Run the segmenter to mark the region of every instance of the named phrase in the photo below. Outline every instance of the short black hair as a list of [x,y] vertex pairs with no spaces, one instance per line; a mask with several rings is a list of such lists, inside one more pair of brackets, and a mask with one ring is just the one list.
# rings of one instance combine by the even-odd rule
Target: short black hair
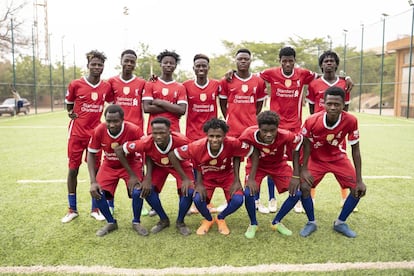
[[179,64],[180,60],[181,60],[179,55],[174,51],[164,50],[164,51],[160,53],[157,57],[157,60],[160,64],[162,60],[162,59],[167,56],[169,56],[173,57],[176,61],[177,64]]
[[250,50],[249,50],[245,48],[243,48],[239,49],[236,53],[236,57],[239,53],[245,53],[249,54],[250,57],[251,55],[251,54]]
[[203,125],[203,130],[206,134],[207,133],[209,129],[222,129],[225,134],[228,132],[229,128],[225,121],[217,118],[212,118]]
[[135,51],[131,49],[126,49],[128,50],[124,50],[121,55],[121,59],[124,55],[129,54],[130,54],[136,57],[137,59],[137,55]]
[[345,91],[341,88],[336,86],[332,86],[325,90],[324,97],[325,101],[328,95],[338,96],[341,96],[342,99],[345,103]]
[[337,65],[336,69],[335,67],[335,71],[336,71],[339,65],[340,61],[339,57],[336,52],[329,50],[327,50],[320,55],[319,60],[319,66],[322,70],[323,73],[322,64],[324,59],[330,56],[334,58]]
[[260,127],[264,124],[270,125],[274,125],[279,126],[280,118],[280,117],[277,113],[273,111],[267,110],[268,111],[263,111],[258,114],[257,117],[257,122],[259,127]]
[[151,122],[151,126],[153,126],[155,124],[165,124],[169,129],[171,125],[171,124],[170,120],[164,117],[158,117],[154,118]]
[[108,112],[109,113],[119,113],[121,117],[122,121],[124,118],[124,111],[120,105],[116,104],[110,104],[106,109],[104,113],[105,118]]
[[87,60],[88,64],[89,64],[89,63],[93,58],[97,58],[101,60],[103,63],[105,62],[107,58],[103,52],[100,52],[96,50],[93,50],[89,52],[86,55]]
[[283,48],[279,51],[279,59],[283,58],[281,57],[284,56],[294,56],[292,57],[296,58],[296,52],[292,47],[288,46],[287,46]]
[[209,57],[207,55],[203,54],[196,54],[193,59],[193,63],[194,62],[199,59],[205,59],[209,64],[210,60]]

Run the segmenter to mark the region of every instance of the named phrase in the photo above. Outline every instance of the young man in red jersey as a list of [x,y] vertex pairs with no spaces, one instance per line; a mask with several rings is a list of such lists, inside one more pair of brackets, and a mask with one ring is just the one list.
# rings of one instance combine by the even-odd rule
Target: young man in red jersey
[[[134,50],[127,49],[121,53],[121,65],[122,71],[120,75],[111,77],[108,81],[111,85],[114,96],[114,103],[120,105],[124,111],[124,120],[131,122],[138,126],[144,131],[144,120],[142,102],[142,95],[146,82],[145,80],[134,75],[134,71],[136,67],[137,55]],[[108,201],[112,214],[114,211],[114,199]],[[142,211],[144,215],[148,215],[148,211],[143,205]],[[137,158],[142,159],[141,153],[137,153]]]
[[[191,205],[194,188],[194,185],[185,185],[182,180],[179,174],[174,168],[168,156],[169,152],[177,148],[189,143],[188,138],[178,132],[170,131],[170,122],[167,118],[161,117],[157,117],[150,122],[152,130],[151,134],[140,140],[131,141],[124,143],[122,147],[117,147],[115,151],[122,165],[126,168],[130,178],[130,182],[135,183],[140,182],[135,173],[130,167],[126,159],[125,155],[135,154],[137,152],[143,153],[151,162],[146,162],[148,168],[148,164],[152,164],[151,169],[147,170],[146,177],[147,181],[142,182],[142,191],[141,196],[146,199],[149,204],[156,212],[161,219],[151,230],[152,233],[157,233],[170,226],[170,221],[161,204],[159,196],[163,188],[169,174],[170,174],[176,179],[177,191],[179,198],[179,207],[178,216],[176,222],[176,228],[184,236],[190,235],[191,231],[183,221]],[[191,162],[187,161],[183,166],[185,172],[188,178],[193,178]]]
[[147,135],[151,133],[151,126],[150,122],[157,117],[166,117],[171,123],[171,131],[181,132],[179,124],[181,115],[182,117],[185,113],[187,108],[187,100],[185,87],[180,83],[176,82],[173,77],[173,74],[180,60],[180,56],[173,51],[165,50],[158,55],[157,59],[161,67],[161,76],[157,77],[156,80],[149,82],[146,84],[142,98],[144,112],[149,114],[149,119],[147,131]]
[[[318,185],[326,173],[333,173],[342,188],[347,188],[351,190],[345,202],[338,219],[334,221],[333,229],[347,237],[352,238],[356,237],[356,233],[350,229],[345,222],[366,192],[366,187],[362,179],[358,123],[356,117],[343,110],[345,105],[345,92],[342,88],[333,86],[327,89],[324,94],[325,112],[319,112],[312,115],[306,119],[302,128],[302,135],[304,136],[303,149],[303,165],[301,169],[301,178],[304,182],[301,184],[302,198],[302,203],[308,218],[308,222],[299,234],[305,238],[317,230],[314,214],[313,202],[310,195],[310,190]],[[348,158],[346,153],[341,146],[346,137],[352,148],[352,152],[353,166]]]
[[[69,136],[67,153],[68,155],[68,164],[69,170],[67,180],[69,209],[68,213],[61,219],[62,223],[66,223],[71,221],[78,216],[76,191],[77,185],[77,178],[82,159],[83,152],[87,150],[89,141],[95,127],[99,125],[104,106],[105,101],[110,102],[113,100],[111,86],[100,78],[104,68],[104,64],[106,57],[103,53],[96,51],[92,51],[86,54],[89,72],[88,76],[73,81],[69,84],[65,99],[69,118],[71,119],[69,125]],[[98,220],[105,220],[96,205],[92,201],[92,209],[91,216]],[[100,164],[100,156],[96,157],[95,171],[98,171]]]
[[[200,139],[189,144],[177,148],[169,154],[170,160],[174,167],[179,173],[186,185],[190,185],[193,181],[186,174],[183,169],[181,164],[191,159],[197,170],[197,177],[195,186],[194,203],[204,219],[201,224],[196,233],[199,235],[205,235],[214,224],[217,223],[219,233],[226,235],[231,233],[225,221],[225,218],[236,211],[243,204],[243,190],[240,181],[239,173],[240,165],[240,158],[243,158],[249,151],[250,147],[246,144],[241,142],[236,138],[226,135],[229,129],[225,121],[216,118],[212,118],[204,124],[203,130],[207,137]],[[227,202],[227,207],[214,218],[207,207],[210,202],[216,188],[222,188]]]
[[[129,175],[118,159],[114,151],[116,147],[128,141],[140,139],[144,135],[142,129],[138,126],[124,120],[124,111],[120,105],[113,104],[107,107],[104,114],[106,123],[102,123],[96,127],[89,143],[88,150],[88,167],[91,185],[90,192],[93,200],[96,204],[107,221],[106,225],[95,233],[101,237],[118,228],[117,222],[111,213],[107,201],[113,198],[120,179],[123,179],[127,185],[129,181]],[[141,197],[141,185],[127,187],[129,197],[132,197],[132,205],[133,213],[132,228],[140,235],[144,236],[148,235],[148,231],[140,223],[141,210],[143,205],[143,200]],[[131,155],[126,160],[141,182],[143,177],[143,162],[141,158]],[[104,158],[101,166],[95,177],[95,167],[96,155],[104,152]]]
[[[302,135],[278,128],[280,118],[274,111],[263,111],[257,117],[257,125],[247,128],[238,139],[254,147],[253,153],[249,156],[246,167],[246,180],[244,193],[245,199],[245,206],[250,219],[250,224],[245,234],[246,238],[253,239],[258,228],[258,222],[256,217],[255,198],[260,189],[261,182],[266,176],[272,178],[279,193],[282,193],[289,190],[292,196],[299,187],[299,156],[298,151],[302,141]],[[292,174],[292,167],[289,166],[285,157],[285,148],[294,148],[295,152],[293,162],[293,177]],[[281,233],[287,235],[291,235],[290,231],[280,223],[275,223],[271,228],[277,230]],[[292,207],[297,201],[289,197],[286,202],[294,201]]]

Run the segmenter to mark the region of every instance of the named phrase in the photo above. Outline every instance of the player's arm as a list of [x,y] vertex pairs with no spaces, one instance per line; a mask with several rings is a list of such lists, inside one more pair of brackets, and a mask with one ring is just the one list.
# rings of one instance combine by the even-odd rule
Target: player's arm
[[293,158],[292,162],[293,168],[293,172],[291,180],[289,186],[289,193],[291,196],[295,196],[296,192],[299,190],[300,184],[300,155],[299,150],[294,149],[292,154]]
[[168,101],[160,99],[155,99],[152,101],[152,105],[158,106],[160,108],[165,111],[169,112],[178,116],[179,117],[185,114],[187,108],[187,104],[183,103],[176,103],[178,104],[171,103]]
[[129,164],[125,154],[127,153],[124,150],[123,145],[119,145],[121,146],[117,146],[114,150],[119,160],[122,165],[126,170],[129,176],[128,186],[129,190],[131,193],[132,195],[132,191],[135,186],[140,184],[140,182],[136,174]]
[[242,190],[242,186],[240,180],[240,176],[239,171],[240,173],[240,167],[241,159],[242,158],[234,156],[236,157],[233,157],[233,166],[234,180],[232,185],[230,188],[230,195],[233,196],[236,191],[241,190]]
[[74,119],[77,118],[77,114],[73,112],[74,106],[74,105],[72,102],[71,104],[67,103],[66,106],[68,114],[68,116],[70,119]]
[[313,184],[313,176],[309,173],[308,168],[308,163],[311,151],[311,145],[310,140],[306,137],[304,137],[303,140],[303,164],[300,171],[300,177],[310,186],[314,185]]
[[101,198],[101,193],[102,191],[100,186],[97,182],[96,177],[96,167],[95,169],[96,161],[96,154],[88,150],[87,155],[87,164],[90,180],[90,193],[92,197],[98,200],[102,199]]
[[264,101],[260,100],[262,101],[257,101],[256,104],[256,115],[258,115],[262,110],[263,105]]
[[174,150],[169,152],[168,157],[175,170],[178,172],[182,180],[182,191],[183,195],[188,196],[188,189],[191,185],[192,183],[190,179],[185,173],[176,155],[176,150]]
[[351,193],[353,193],[353,196],[357,198],[363,197],[366,193],[366,187],[362,179],[362,164],[360,151],[359,142],[352,144],[352,156],[356,173],[356,175],[357,185],[355,189],[351,189]]
[[226,118],[227,110],[227,98],[220,98],[220,108],[224,118]]
[[259,192],[257,186],[255,179],[258,167],[259,159],[259,152],[255,147],[252,153],[249,157],[251,162],[251,169],[247,179],[246,186],[247,187],[249,187],[250,193],[251,197],[252,196]]
[[201,170],[197,169],[197,173],[195,183],[195,193],[199,193],[201,200],[202,201],[206,201],[207,195],[206,189],[203,183],[203,176]]
[[165,112],[167,110],[165,110],[161,107],[153,104],[153,101],[155,100],[143,100],[143,109],[145,113],[153,114],[157,114]]
[[142,198],[146,198],[150,193],[152,188],[152,176],[153,166],[154,164],[152,160],[149,156],[146,155],[146,173],[143,179],[142,185],[141,188],[141,196]]

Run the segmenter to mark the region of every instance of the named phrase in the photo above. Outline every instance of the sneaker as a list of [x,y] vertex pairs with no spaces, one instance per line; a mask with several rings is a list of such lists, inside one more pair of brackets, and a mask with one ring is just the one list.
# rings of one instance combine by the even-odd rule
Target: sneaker
[[177,229],[180,233],[181,234],[185,236],[187,236],[191,234],[191,232],[189,228],[188,228],[184,222],[176,222],[176,227]]
[[304,211],[304,209],[303,209],[301,201],[298,201],[294,207],[294,212],[297,213],[303,213]]
[[142,205],[141,216],[148,216],[149,214],[149,213],[148,209],[144,206],[143,207]]
[[188,211],[186,215],[198,214],[199,213],[198,209],[194,206],[191,206],[191,207]]
[[[346,200],[346,199],[341,199],[340,206],[342,209],[344,204]],[[358,212],[359,210],[357,206],[353,209],[353,212]]]
[[[212,203],[211,203],[207,205],[208,210],[209,208],[210,213],[216,213],[218,212],[217,207],[216,209]],[[226,205],[223,209],[223,210],[227,207],[227,203]]]
[[149,214],[150,217],[156,216],[157,214],[155,210],[154,209],[150,209]]
[[78,217],[78,212],[73,210],[70,207],[68,211],[68,212],[61,220],[62,223],[67,223],[71,221],[77,217]]
[[268,206],[269,212],[274,213],[277,211],[277,202],[276,198],[273,198],[269,201]]
[[99,221],[103,221],[106,220],[104,216],[101,213],[98,208],[95,208],[95,210],[94,208],[90,214],[90,216],[94,218]]
[[151,228],[151,232],[155,234],[156,233],[157,233],[170,226],[170,222],[169,219],[163,219],[165,220],[160,220],[155,226]]
[[280,222],[276,224],[272,224],[271,227],[273,231],[277,231],[276,230],[281,234],[286,236],[290,236],[292,235],[292,231],[290,230],[281,223]]
[[258,231],[258,226],[256,225],[249,225],[249,227],[247,229],[245,233],[245,237],[249,239],[253,239],[255,236],[257,229]]
[[132,223],[132,227],[139,235],[143,236],[147,236],[149,234],[147,229],[144,227],[139,223]]
[[200,227],[197,229],[196,234],[199,235],[205,235],[210,229],[214,224],[215,222],[214,217],[212,221],[205,220],[207,219],[202,220]]
[[99,229],[96,233],[96,235],[100,237],[104,236],[109,233],[113,231],[118,229],[117,222],[113,222],[115,223],[107,223],[103,228]]
[[317,225],[314,223],[308,222],[300,232],[300,234],[302,237],[306,237],[310,235],[317,230]]
[[356,233],[350,229],[348,225],[346,223],[342,223],[337,225],[336,226],[334,221],[334,225],[333,228],[335,231],[340,233],[347,237],[351,238],[355,238],[356,237]]
[[220,233],[224,235],[228,235],[230,232],[229,228],[228,228],[226,223],[224,219],[218,219],[217,217],[216,221],[218,228],[219,233]]
[[256,211],[257,209],[260,213],[264,214],[266,214],[270,213],[269,209],[263,205],[262,205],[260,201],[257,201],[255,202],[256,206]]
[[224,203],[216,208],[216,211],[219,213],[223,211],[225,208],[226,210],[227,205],[227,201],[226,203]]

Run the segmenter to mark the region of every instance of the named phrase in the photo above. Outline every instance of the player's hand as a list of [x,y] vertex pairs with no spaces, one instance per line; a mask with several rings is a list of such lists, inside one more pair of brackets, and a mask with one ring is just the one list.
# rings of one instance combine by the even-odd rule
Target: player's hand
[[90,191],[91,197],[97,200],[100,200],[102,196],[100,195],[102,195],[102,191],[100,186],[97,182],[93,182],[92,184],[91,182]]
[[200,184],[198,185],[196,185],[194,195],[193,195],[194,197],[196,193],[199,193],[201,201],[206,201],[207,195],[206,189],[205,189],[204,185]]
[[134,175],[135,176],[131,176],[128,181],[127,186],[128,184],[128,189],[129,195],[131,198],[133,190],[137,185],[139,189],[140,185],[141,187],[141,183],[138,178]]
[[225,78],[227,82],[231,82],[234,74],[236,71],[234,70],[230,70],[225,73]]
[[182,182],[181,191],[183,196],[188,197],[188,191],[190,186],[192,186],[192,181],[189,179],[183,179]]
[[300,189],[300,180],[301,179],[292,177],[290,181],[288,191],[289,189],[289,195],[291,196],[295,196],[297,191]]
[[346,85],[347,85],[345,90],[348,92],[351,92],[352,88],[353,88],[354,84],[351,78],[349,76],[345,79],[346,81]]
[[156,82],[158,80],[158,76],[154,74],[152,74],[149,79],[150,82]]
[[78,117],[77,113],[74,113],[72,109],[71,111],[68,111],[68,117],[72,120],[76,119]]
[[230,186],[230,191],[229,191],[231,196],[233,196],[236,192],[241,190],[242,191],[243,189],[241,183],[239,179],[235,179],[231,187]]
[[144,178],[143,182],[141,184],[141,198],[145,198],[149,195],[150,195],[152,188],[152,181],[149,179]]
[[365,196],[366,192],[366,185],[361,181],[360,180],[357,184],[356,188],[351,190],[352,195],[356,198],[361,198],[361,197]]
[[250,191],[250,196],[252,196],[256,194],[257,192],[258,194],[258,189],[256,181],[248,178],[247,182],[246,183],[246,187],[248,187]]

